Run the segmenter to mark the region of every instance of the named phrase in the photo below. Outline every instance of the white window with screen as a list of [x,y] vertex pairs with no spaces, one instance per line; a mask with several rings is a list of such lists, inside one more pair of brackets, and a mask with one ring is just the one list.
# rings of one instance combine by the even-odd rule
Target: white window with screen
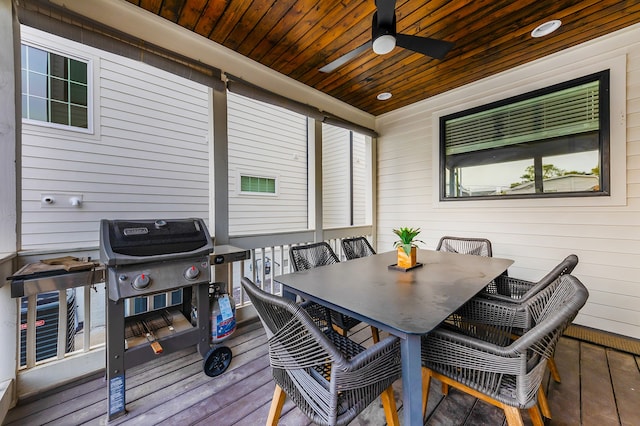
[[92,131],[91,90],[90,82],[91,68],[91,62],[85,59],[75,58],[68,55],[50,51],[27,44],[21,44],[22,116],[25,122],[72,130],[85,131]]

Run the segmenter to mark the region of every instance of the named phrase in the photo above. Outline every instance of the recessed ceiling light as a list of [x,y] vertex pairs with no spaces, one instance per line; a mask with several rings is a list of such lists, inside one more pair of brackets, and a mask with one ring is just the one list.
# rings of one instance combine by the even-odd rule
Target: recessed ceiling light
[[377,99],[382,101],[390,99],[392,96],[392,94],[388,92],[384,92],[377,95]]
[[553,20],[544,23],[535,28],[531,33],[531,36],[536,38],[545,36],[553,32],[558,29],[561,25],[561,20]]

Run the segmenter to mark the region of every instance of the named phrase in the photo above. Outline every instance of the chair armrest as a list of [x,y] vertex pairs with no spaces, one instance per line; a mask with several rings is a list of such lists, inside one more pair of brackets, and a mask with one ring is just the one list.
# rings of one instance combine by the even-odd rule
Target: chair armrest
[[522,372],[526,364],[526,360],[522,353],[513,350],[511,345],[506,347],[493,344],[474,337],[462,334],[442,328],[438,328],[422,338],[422,360],[428,368],[431,363],[442,366],[447,364],[453,368],[459,368],[507,374],[518,374]]
[[335,375],[336,381],[336,385],[344,389],[353,389],[360,388],[382,383],[386,383],[385,387],[389,385],[401,377],[401,368],[400,339],[395,336],[389,336],[379,342],[361,352],[352,358],[344,365],[338,366],[334,365],[334,369],[339,368],[339,372]]
[[450,317],[450,321],[448,321],[423,337],[423,351],[425,344],[434,339],[447,341],[454,345],[458,345],[496,355],[506,357],[516,357],[523,353],[517,350],[522,344],[514,345],[521,339],[513,340],[512,328],[518,325],[523,316],[529,315],[526,308],[516,304],[511,304],[477,297],[472,299],[464,305]]
[[510,326],[513,322],[514,317],[525,309],[518,304],[508,303],[504,303],[500,301],[482,298],[478,297],[474,297],[458,309],[453,315],[459,316],[461,321],[471,321],[474,323],[481,323],[485,324]]
[[347,369],[352,371],[360,368],[380,358],[386,357],[390,359],[396,358],[400,360],[400,339],[395,336],[388,336],[379,342],[368,348],[351,358]]
[[[486,324],[494,326],[501,329],[504,333],[509,334],[516,328],[528,328],[531,322],[529,313],[526,306],[515,303],[507,303],[499,300],[487,299],[480,297],[474,297],[451,315],[449,322],[454,324],[458,327],[463,329],[480,324]],[[499,340],[495,341],[491,340],[495,343],[502,342]]]
[[505,302],[518,303],[518,299],[523,299],[530,290],[535,287],[537,283],[504,275],[500,275],[480,293],[481,296]]

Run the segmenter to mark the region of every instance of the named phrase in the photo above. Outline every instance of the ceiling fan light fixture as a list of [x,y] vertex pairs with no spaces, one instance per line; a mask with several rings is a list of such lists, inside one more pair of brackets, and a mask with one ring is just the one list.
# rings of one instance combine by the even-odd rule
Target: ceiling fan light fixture
[[378,100],[383,101],[390,99],[392,96],[392,94],[388,92],[383,92],[379,94],[378,93],[377,98]]
[[329,73],[342,66],[347,62],[353,60],[371,47],[375,54],[382,55],[389,53],[397,46],[401,48],[438,59],[443,59],[454,45],[452,42],[420,36],[397,33],[396,28],[395,0],[375,0],[377,10],[373,13],[371,28],[371,41],[368,42],[341,56],[317,70],[323,73]]
[[375,53],[380,55],[389,53],[395,48],[396,44],[396,38],[392,35],[388,34],[386,35],[382,35],[373,40],[373,50]]
[[545,36],[550,34],[558,29],[561,25],[561,20],[551,20],[540,25],[535,28],[531,33],[531,37],[537,38]]

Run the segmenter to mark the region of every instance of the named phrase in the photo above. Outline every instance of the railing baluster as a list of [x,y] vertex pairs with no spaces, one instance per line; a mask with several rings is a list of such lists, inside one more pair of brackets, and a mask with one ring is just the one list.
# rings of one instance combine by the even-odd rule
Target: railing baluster
[[[237,306],[244,304],[244,291],[240,283],[237,283],[240,289],[240,300],[235,302]],[[239,262],[239,267],[240,271],[239,272],[239,276],[241,277],[245,276],[245,262],[243,262],[245,261]],[[236,283],[234,282],[234,287]]]
[[[264,261],[263,264],[263,269],[265,269],[265,281],[268,277],[269,281],[270,293],[273,294],[274,292],[273,271],[275,259],[275,253],[274,246],[270,246],[269,248],[270,252],[270,269],[268,274],[266,274],[266,266],[265,268],[266,263]],[[266,261],[266,256],[265,259]]]
[[251,252],[251,266],[250,268],[252,272],[251,274],[251,278],[253,282],[256,282],[257,272],[257,267],[256,269],[257,264],[256,255],[256,249],[252,249]]
[[91,292],[92,288],[91,284],[83,287],[83,291],[84,295],[83,300],[84,300],[84,304],[83,333],[83,352],[89,352],[91,345],[91,301],[92,294]]
[[25,349],[26,347],[26,367],[31,368],[35,366],[36,358],[36,326],[37,304],[37,295],[29,295],[27,303],[27,319],[26,342]]
[[[280,261],[278,264],[278,275],[283,275],[284,273],[284,269],[285,249],[285,245],[281,245],[279,246],[280,254]],[[281,295],[282,294],[282,290],[281,287],[277,293]],[[274,270],[275,265],[272,265],[272,270]],[[274,272],[274,276],[275,278],[275,274]]]
[[57,338],[57,359],[62,359],[64,358],[67,346],[67,338],[68,322],[67,318],[68,310],[67,303],[66,290],[58,290],[58,325]]

